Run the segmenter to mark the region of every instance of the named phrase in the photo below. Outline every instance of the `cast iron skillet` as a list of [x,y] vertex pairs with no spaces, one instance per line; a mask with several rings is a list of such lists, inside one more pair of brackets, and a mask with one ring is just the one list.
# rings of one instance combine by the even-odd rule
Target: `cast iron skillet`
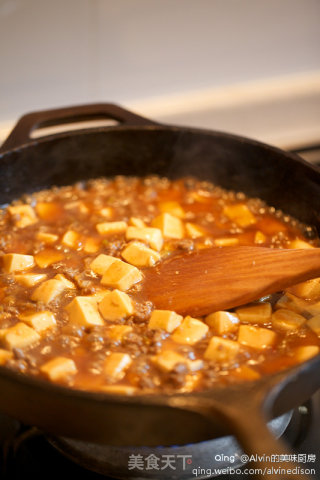
[[[128,175],[147,175],[152,173],[173,178],[189,175],[214,182],[226,188],[243,191],[250,196],[256,196],[319,229],[320,195],[320,171],[296,156],[248,139],[218,132],[172,126],[159,125],[114,105],[99,104],[32,113],[21,118],[2,148],[0,159],[0,204],[5,204],[26,193],[56,185],[66,185],[82,179],[119,174]],[[204,440],[231,433],[235,435],[248,454],[278,454],[287,452],[286,447],[272,437],[266,425],[266,420],[290,410],[310,397],[320,386],[320,354],[313,359],[297,367],[256,381],[224,387],[218,387],[204,392],[166,395],[122,396],[71,390],[20,374],[5,368],[0,367],[0,409],[29,425],[34,425],[51,434],[113,445],[180,445]],[[29,135],[35,128],[97,118],[110,118],[119,121],[118,126],[82,130],[54,135],[32,140]],[[265,471],[260,478],[280,478]],[[273,465],[287,469],[293,466],[286,462]],[[292,478],[290,474],[281,474],[281,479]],[[262,468],[271,465],[262,461]]]

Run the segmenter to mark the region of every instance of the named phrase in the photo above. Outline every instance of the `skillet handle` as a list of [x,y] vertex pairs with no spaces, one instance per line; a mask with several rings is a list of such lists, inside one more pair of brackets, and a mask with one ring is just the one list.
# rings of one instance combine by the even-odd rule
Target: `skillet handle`
[[67,125],[71,123],[99,120],[114,120],[124,125],[134,125],[138,126],[147,125],[156,125],[156,122],[154,122],[114,104],[102,103],[97,104],[90,104],[75,106],[39,111],[32,112],[21,117],[6,140],[1,147],[0,152],[7,151],[16,148],[33,140],[30,135],[34,130],[52,126],[66,125],[66,130],[68,130]]
[[232,427],[233,432],[248,457],[252,457],[254,461],[250,461],[248,468],[255,470],[254,477],[260,480],[264,479],[275,480],[280,478],[283,480],[306,480],[312,478],[302,473],[308,466],[291,461],[294,456],[294,454],[281,439],[276,439],[267,427],[267,423],[261,409],[254,405],[248,406],[241,405],[242,415],[239,415],[239,407],[235,408],[225,409],[226,419]]
[[[261,397],[250,398],[246,395],[234,395],[220,400],[209,398],[187,401],[183,400],[182,406],[205,416],[211,424],[216,425],[217,418],[224,425],[228,427],[230,434],[234,435],[245,453],[240,457],[243,461],[242,470],[242,478],[255,478],[259,480],[312,480],[310,476],[303,474],[303,470],[310,469],[310,465],[296,463],[290,460],[294,454],[285,444],[282,440],[276,439],[267,426],[267,421],[263,413],[263,402]],[[179,406],[180,400],[174,400],[174,407]],[[229,468],[234,469],[232,462]],[[212,468],[218,470],[219,465]],[[231,470],[231,474],[238,473]],[[222,454],[225,452],[217,452]]]

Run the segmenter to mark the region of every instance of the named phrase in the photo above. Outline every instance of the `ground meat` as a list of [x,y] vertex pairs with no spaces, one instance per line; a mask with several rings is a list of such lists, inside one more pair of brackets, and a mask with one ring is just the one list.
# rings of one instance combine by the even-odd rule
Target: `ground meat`
[[145,322],[150,317],[153,306],[152,302],[148,301],[141,303],[136,302],[135,307],[134,313],[134,317],[137,322]]

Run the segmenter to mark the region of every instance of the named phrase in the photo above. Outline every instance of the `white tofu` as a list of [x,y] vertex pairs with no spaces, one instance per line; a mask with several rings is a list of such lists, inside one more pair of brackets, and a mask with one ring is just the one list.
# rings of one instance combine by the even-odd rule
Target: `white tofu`
[[239,318],[236,314],[226,311],[218,311],[208,315],[205,319],[206,322],[217,334],[222,335],[226,333],[233,332],[237,330],[239,325]]
[[29,347],[36,344],[40,340],[40,336],[34,329],[29,327],[24,323],[20,322],[9,328],[0,331],[0,337],[3,344],[7,349],[24,348]]
[[56,321],[55,317],[53,313],[49,311],[43,311],[30,314],[23,314],[19,315],[19,319],[31,327],[37,332],[41,332],[56,326]]
[[58,235],[50,233],[44,232],[38,232],[36,236],[37,240],[38,240],[46,244],[48,244],[50,245],[54,243],[59,239]]
[[313,245],[310,244],[303,240],[299,239],[294,239],[296,240],[291,241],[288,248],[293,249],[299,249],[314,248]]
[[257,349],[264,349],[274,345],[276,341],[277,337],[276,333],[271,330],[264,328],[246,325],[241,325],[239,328],[238,338],[238,342],[243,345],[251,347]]
[[47,278],[47,274],[19,274],[14,277],[16,281],[22,285],[27,287],[31,287],[34,286]]
[[109,255],[101,254],[100,254],[91,262],[90,267],[93,272],[99,275],[103,275],[114,262],[120,262],[121,260]]
[[61,294],[66,287],[64,283],[56,279],[51,279],[42,283],[36,288],[30,298],[34,301],[40,301],[47,304],[53,301],[57,296]]
[[99,313],[97,304],[93,297],[81,296],[76,296],[65,308],[69,315],[69,319],[70,323],[76,324],[85,327],[91,327],[95,325],[104,325],[104,322]]
[[113,262],[110,266],[105,272],[101,280],[101,284],[112,288],[116,288],[120,290],[125,291],[129,290],[133,285],[141,281],[143,277],[141,272],[137,268],[122,261],[117,262]]
[[171,350],[166,350],[161,352],[152,358],[153,363],[159,368],[163,371],[167,372],[171,371],[179,364],[185,364],[189,371],[195,371],[200,370],[203,366],[203,360],[191,360]]
[[299,314],[291,310],[286,309],[282,308],[273,313],[272,318],[272,323],[274,327],[282,330],[291,331],[297,330],[299,328],[306,322],[306,318]]
[[34,257],[31,255],[26,255],[13,253],[9,253],[2,256],[3,262],[3,268],[5,273],[12,273],[18,271],[23,271],[31,268],[35,265],[34,261]]
[[17,206],[10,206],[9,205],[8,210],[11,216],[15,217],[15,225],[20,228],[23,228],[33,224],[37,222],[38,220],[34,210],[30,205],[19,205]]
[[180,218],[178,218],[168,213],[163,213],[158,216],[152,221],[152,226],[161,229],[162,233],[165,238],[176,239],[183,239],[185,235],[184,225]]
[[261,231],[257,231],[254,238],[254,243],[257,244],[261,244],[265,243],[267,239],[266,235],[262,232]]
[[80,235],[79,233],[72,230],[68,230],[63,236],[61,242],[64,245],[70,248],[77,249],[79,245]]
[[117,395],[129,395],[127,396],[133,395],[137,393],[137,388],[134,387],[129,385],[123,385],[119,384],[121,385],[105,385],[101,387],[101,391],[112,394]]
[[241,322],[255,323],[262,324],[271,322],[272,310],[272,305],[268,302],[260,303],[236,309],[236,313],[238,316]]
[[122,319],[127,317],[133,314],[134,310],[132,302],[129,296],[125,293],[121,291],[117,290],[112,291],[107,293],[99,304],[99,310],[105,320],[113,321]]
[[164,213],[168,213],[176,217],[183,219],[185,216],[185,211],[177,201],[161,201],[163,202],[159,202],[159,210]]
[[105,359],[104,366],[104,374],[108,377],[113,381],[121,380],[124,376],[132,361],[132,360],[129,354],[118,352],[113,352]]
[[110,207],[104,207],[98,211],[99,215],[100,215],[106,218],[110,219],[112,217],[113,213],[113,209]]
[[315,356],[319,354],[320,350],[318,346],[314,345],[309,345],[307,346],[301,346],[296,348],[294,352],[295,357],[299,363],[302,363],[309,360]]
[[288,288],[286,290],[292,294],[298,297],[303,299],[315,301],[315,300],[319,299],[320,295],[320,278],[318,277],[295,285]]
[[3,349],[0,348],[0,365],[2,365],[6,364],[9,360],[13,358],[13,353],[14,352]]
[[320,314],[314,316],[306,322],[309,328],[314,331],[314,333],[320,337]]
[[127,229],[127,223],[123,221],[116,221],[114,222],[105,222],[97,224],[96,227],[97,230],[100,235],[109,235],[125,233]]
[[64,207],[67,210],[75,210],[79,212],[79,213],[86,214],[90,211],[83,201],[79,201],[79,200],[77,201],[72,201],[65,204]]
[[126,239],[129,240],[134,240],[134,239],[143,241],[149,245],[152,248],[158,251],[160,251],[163,245],[163,238],[161,230],[159,228],[145,227],[141,227],[143,228],[137,227],[129,226],[126,232]]
[[223,238],[215,238],[214,240],[214,244],[219,247],[235,246],[239,244],[239,239],[235,237],[225,237]]
[[179,327],[183,319],[182,316],[173,311],[167,310],[153,310],[148,324],[148,328],[151,329],[157,330],[159,329],[167,331],[169,333],[173,332],[177,327]]
[[72,359],[64,357],[57,357],[45,363],[40,367],[40,371],[47,377],[52,381],[62,380],[68,377],[77,373],[77,369],[75,363]]
[[46,268],[51,265],[62,260],[64,258],[64,254],[61,252],[57,250],[51,249],[46,249],[42,251],[35,255],[35,261],[37,265],[41,268]]
[[232,205],[225,206],[223,210],[223,214],[227,216],[228,218],[239,226],[244,228],[256,223],[256,219],[246,204],[236,204]]
[[100,239],[92,237],[90,237],[85,240],[83,250],[87,253],[95,253],[100,249],[101,243]]
[[146,226],[145,222],[141,219],[137,217],[130,217],[129,221],[129,225],[135,227],[142,228],[146,227]]
[[238,342],[227,339],[215,336],[211,338],[211,339],[207,348],[204,353],[204,358],[208,360],[214,361],[220,363],[230,363],[234,361],[240,350],[240,346]]
[[192,345],[196,343],[205,337],[209,329],[208,325],[201,321],[197,319],[193,318],[189,316],[186,316],[178,328],[174,332],[171,337],[175,342],[183,344]]
[[74,283],[66,278],[63,274],[58,274],[56,275],[55,275],[54,279],[61,281],[65,286],[68,289],[76,289],[76,287]]
[[202,237],[206,235],[206,231],[201,227],[200,226],[190,222],[187,222],[185,225],[186,232],[187,236],[192,238],[193,239]]
[[122,250],[121,254],[125,261],[129,263],[138,267],[144,267],[154,266],[161,258],[160,254],[156,251],[148,247],[142,243],[133,241],[135,242],[130,243]]

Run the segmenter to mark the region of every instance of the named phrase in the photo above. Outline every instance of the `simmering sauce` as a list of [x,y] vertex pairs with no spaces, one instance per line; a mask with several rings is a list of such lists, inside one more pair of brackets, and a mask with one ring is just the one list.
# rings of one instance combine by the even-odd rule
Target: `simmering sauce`
[[0,289],[0,365],[73,388],[127,394],[203,390],[217,384],[253,380],[307,360],[320,352],[320,278],[293,286],[285,291],[229,311],[212,313],[202,318],[184,317],[171,310],[157,310],[148,299],[139,297],[139,289],[144,280],[144,270],[175,254],[211,247],[253,245],[274,248],[314,248],[320,245],[314,230],[257,199],[248,198],[242,193],[226,191],[210,183],[188,178],[173,181],[157,177],[138,178],[118,177],[112,179],[100,179],[35,193],[11,204],[0,212],[0,246],[1,264]]

